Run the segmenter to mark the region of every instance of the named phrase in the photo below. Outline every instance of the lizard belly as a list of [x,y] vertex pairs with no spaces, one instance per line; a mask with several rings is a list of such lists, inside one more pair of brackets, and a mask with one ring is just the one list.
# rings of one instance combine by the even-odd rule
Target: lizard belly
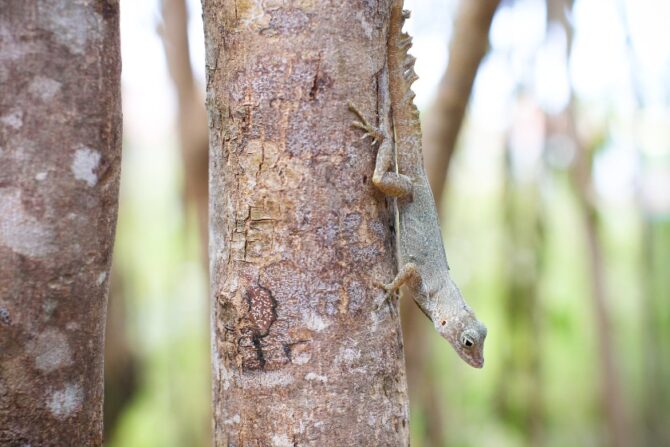
[[427,292],[436,291],[443,287],[447,280],[438,273],[449,271],[445,253],[434,200],[426,179],[415,183],[414,195],[411,199],[398,199],[399,224],[398,257],[401,265],[411,262],[416,265]]

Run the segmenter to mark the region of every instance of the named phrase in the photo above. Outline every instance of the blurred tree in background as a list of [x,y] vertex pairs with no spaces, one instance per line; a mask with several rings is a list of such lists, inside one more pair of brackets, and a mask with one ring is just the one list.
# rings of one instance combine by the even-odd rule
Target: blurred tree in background
[[[477,373],[461,365],[440,338],[428,330],[414,342],[406,339],[412,394],[412,444],[416,446],[549,446],[669,445],[670,439],[670,204],[670,30],[663,19],[670,14],[669,2],[577,0],[571,5],[555,0],[503,0],[491,22],[488,51],[483,54],[461,131],[455,145],[441,203],[447,252],[456,282],[489,327],[486,367]],[[158,2],[121,2],[124,72],[125,155],[115,269],[123,278],[126,336],[139,362],[137,392],[122,412],[108,444],[114,446],[187,446],[208,444],[209,373],[206,277],[198,228],[198,213],[181,201],[183,186],[193,179],[179,149],[184,117],[200,114],[186,111],[181,95],[167,96],[172,83],[156,27],[160,16]],[[418,62],[417,101],[428,127],[443,120],[431,105],[452,54],[462,20],[456,0],[405,1],[413,13],[408,25]],[[189,1],[189,47],[194,82],[201,98],[204,75],[204,42],[198,1]],[[426,144],[426,169],[439,166]],[[482,27],[471,30],[481,43]]]

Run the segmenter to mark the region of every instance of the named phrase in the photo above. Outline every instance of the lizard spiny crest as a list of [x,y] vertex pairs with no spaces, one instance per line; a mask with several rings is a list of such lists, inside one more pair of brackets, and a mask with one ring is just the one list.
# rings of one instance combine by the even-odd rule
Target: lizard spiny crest
[[[403,94],[399,98],[401,107],[407,107],[413,117],[418,119],[419,113],[413,102],[415,95],[410,86],[419,78],[414,69],[416,58],[409,53],[412,43],[412,39],[410,35],[402,30],[406,21],[410,16],[410,11],[406,10],[402,10],[402,2],[397,2],[392,12],[391,25],[391,35],[393,40],[389,57],[390,69],[392,73],[392,77],[398,82],[402,77],[402,82],[399,83],[397,92]],[[399,9],[401,14],[393,13]]]

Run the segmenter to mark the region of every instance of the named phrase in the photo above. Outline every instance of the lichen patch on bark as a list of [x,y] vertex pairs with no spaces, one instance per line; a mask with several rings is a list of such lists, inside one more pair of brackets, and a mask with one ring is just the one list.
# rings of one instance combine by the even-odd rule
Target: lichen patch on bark
[[56,249],[53,243],[53,231],[49,224],[40,220],[30,214],[23,204],[21,190],[17,188],[0,188],[0,244],[9,248],[15,252],[28,257],[41,257],[53,253]]
[[98,178],[96,172],[101,159],[100,153],[93,149],[85,146],[81,146],[74,153],[71,169],[75,179],[84,181],[89,186],[94,186],[97,182]]
[[35,342],[30,344],[28,348],[30,353],[34,356],[35,367],[42,372],[50,372],[55,370],[72,364],[72,353],[66,335],[55,328],[49,328],[40,333]]
[[68,384],[63,388],[55,391],[48,396],[47,406],[50,412],[58,419],[65,419],[81,408],[83,397],[83,390],[80,384]]

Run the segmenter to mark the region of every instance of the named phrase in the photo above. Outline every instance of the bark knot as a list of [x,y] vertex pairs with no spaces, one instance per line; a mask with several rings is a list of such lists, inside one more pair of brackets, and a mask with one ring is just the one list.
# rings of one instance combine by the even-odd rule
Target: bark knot
[[266,361],[263,349],[263,339],[268,336],[271,327],[278,317],[276,311],[277,303],[270,290],[259,285],[254,285],[246,289],[244,295],[244,299],[248,307],[246,315],[244,317],[241,342],[246,341],[246,346],[250,340],[253,351],[253,356],[244,355],[243,364],[244,368],[252,370],[257,369],[265,369]]

